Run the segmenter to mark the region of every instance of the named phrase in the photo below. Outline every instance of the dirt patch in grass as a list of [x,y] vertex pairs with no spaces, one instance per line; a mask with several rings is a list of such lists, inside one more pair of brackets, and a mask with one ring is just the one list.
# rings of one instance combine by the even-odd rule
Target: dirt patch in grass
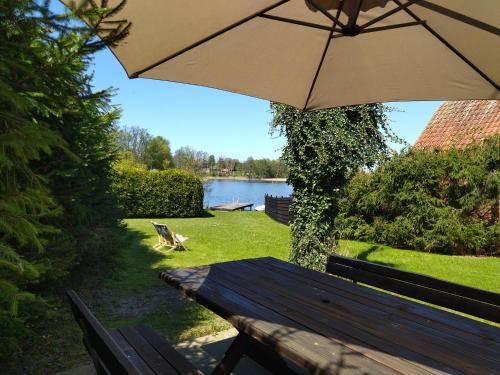
[[108,320],[114,317],[121,317],[138,318],[145,315],[160,311],[172,310],[180,309],[186,302],[180,293],[175,289],[164,285],[159,287],[151,287],[146,289],[139,293],[121,295],[117,294],[115,290],[106,289],[97,291],[90,296],[87,295],[84,297],[87,303],[96,314]]

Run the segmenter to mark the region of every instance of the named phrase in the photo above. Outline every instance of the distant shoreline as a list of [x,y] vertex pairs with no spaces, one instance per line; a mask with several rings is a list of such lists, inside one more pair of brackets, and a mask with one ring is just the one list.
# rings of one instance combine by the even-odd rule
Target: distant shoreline
[[250,178],[242,176],[232,176],[224,177],[214,176],[210,176],[205,179],[207,180],[227,180],[248,181],[269,182],[286,182],[286,178]]

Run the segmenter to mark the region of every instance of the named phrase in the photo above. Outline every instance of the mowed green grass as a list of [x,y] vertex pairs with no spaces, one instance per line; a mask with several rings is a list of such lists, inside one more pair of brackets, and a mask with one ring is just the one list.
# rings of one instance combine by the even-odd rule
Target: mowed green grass
[[[105,280],[103,285],[107,290],[106,296],[116,300],[115,305],[129,305],[132,311],[135,304],[149,304],[145,299],[161,299],[166,297],[155,293],[164,289],[175,296],[180,295],[178,291],[158,279],[160,270],[192,267],[226,261],[269,256],[284,260],[288,259],[290,248],[290,230],[288,226],[277,223],[261,212],[224,212],[210,211],[205,217],[181,219],[159,218],[154,221],[167,224],[171,230],[189,238],[186,244],[188,251],[153,250],[158,238],[150,219],[125,219],[131,237],[130,246],[124,249],[122,267],[117,276]],[[500,292],[500,259],[449,256],[397,249],[387,246],[354,241],[340,241],[340,253],[350,256],[406,270],[425,274],[479,288]],[[147,324],[152,326],[172,341],[187,340],[214,333],[229,327],[227,323],[217,316],[194,302],[184,299],[169,304],[147,309],[142,313],[128,313],[127,309],[116,311],[103,310],[99,315],[110,328],[126,325]]]
[[[182,219],[153,219],[158,222],[167,224],[171,230],[189,238],[186,244],[188,251],[167,251],[166,247],[158,251],[152,250],[158,239],[150,219],[129,219],[125,220],[129,230],[141,238],[140,248],[125,249],[125,266],[121,272],[119,285],[121,290],[137,291],[158,283],[158,272],[163,269],[183,268],[233,260],[270,256],[284,260],[288,259],[290,248],[290,234],[289,227],[275,222],[262,212],[223,212],[211,211],[206,217]],[[421,273],[463,284],[483,289],[500,292],[500,258],[488,257],[451,256],[398,249],[383,245],[355,241],[341,240],[339,252],[345,255],[386,265],[409,271]],[[111,281],[116,287],[116,279]]]
[[500,258],[494,257],[452,256],[438,254],[434,254],[417,251],[396,249],[388,246],[355,241],[340,241],[340,253],[349,256],[389,266],[408,271],[420,273],[450,281],[474,287],[495,292],[500,293]]
[[[262,212],[248,211],[225,212],[215,211],[210,211],[207,217],[183,219],[154,219],[154,221],[167,224],[171,230],[189,238],[186,244],[188,251],[184,252],[176,252],[171,256],[157,262],[154,267],[180,268],[196,266],[239,259],[271,256],[281,259],[287,259],[289,252],[289,244],[290,236],[288,227],[272,220]],[[126,222],[129,228],[147,234],[148,238],[142,243],[150,247],[154,246],[158,242],[155,230],[151,223],[151,219],[127,219]]]
[[[204,217],[181,219],[129,219],[125,220],[128,230],[135,237],[128,248],[124,249],[123,259],[124,263],[117,278],[109,279],[105,286],[114,287],[118,286],[123,291],[135,292],[162,282],[157,278],[160,271],[166,269],[191,267],[226,261],[267,256],[271,256],[281,259],[287,259],[289,251],[289,228],[270,219],[264,213],[254,212],[211,212]],[[172,251],[165,247],[158,250],[152,249],[158,242],[158,237],[151,220],[161,223],[167,224],[170,230],[189,238],[185,244],[188,251]]]

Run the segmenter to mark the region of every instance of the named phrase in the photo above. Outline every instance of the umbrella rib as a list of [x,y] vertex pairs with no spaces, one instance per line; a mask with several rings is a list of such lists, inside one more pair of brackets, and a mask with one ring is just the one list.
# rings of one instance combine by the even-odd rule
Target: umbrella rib
[[[388,30],[407,27],[422,25],[426,21],[414,21],[412,22],[402,23],[384,26],[378,27],[374,27],[366,29],[360,31],[359,34],[363,34],[373,32],[383,31]],[[346,35],[341,34],[339,35],[333,35],[332,38],[334,38],[345,37]]]
[[369,21],[364,24],[359,26],[357,30],[362,30],[386,18],[402,10],[406,10],[409,6],[423,0],[410,0],[404,4],[403,4],[397,1],[398,7],[393,9],[382,15]]
[[[500,90],[499,85],[494,81],[485,73],[479,68],[474,64],[457,49],[443,37],[432,28],[426,23],[422,23],[422,26],[435,37],[464,62],[471,68],[475,71],[484,79],[489,83],[498,91]],[[422,19],[409,9],[405,7],[404,11],[413,18],[417,21],[422,21]],[[401,5],[401,2],[398,0],[393,0],[396,4]]]
[[[288,23],[299,25],[307,27],[330,31],[332,30],[332,27],[326,26],[324,25],[307,22],[294,19],[287,18],[271,15],[265,14],[263,14],[258,17],[277,21]],[[336,31],[341,32],[341,29],[337,29],[333,30]]]
[[422,0],[421,2],[417,3],[417,5],[428,9],[435,12],[454,19],[480,29],[494,34],[500,37],[500,29],[494,26],[465,15],[439,5],[428,2],[429,1]]
[[305,111],[307,107],[318,77],[324,60],[331,41],[332,40],[333,30],[329,32],[329,35],[324,49],[314,77],[307,96],[306,102],[303,108],[303,111]]
[[333,24],[327,40],[319,63],[316,72],[309,90],[307,98],[304,106],[302,110],[305,111],[307,107],[318,77],[324,61],[327,51],[332,40],[333,33],[338,23],[337,19],[340,15],[344,4],[344,0],[341,0],[339,7],[337,11],[336,18],[334,18]]
[[[337,11],[337,13],[336,17],[332,16],[326,9],[316,2],[316,0],[305,0],[310,4],[314,7],[314,8],[318,10],[324,15],[332,21],[333,21],[335,27],[337,24],[343,28],[347,27],[342,23],[339,21],[340,11]],[[343,8],[340,4],[339,9]]]
[[143,73],[156,67],[174,58],[199,46],[241,25],[257,17],[286,3],[291,0],[282,0],[274,4],[263,9],[256,13],[246,17],[216,32],[174,53],[152,64],[129,75],[130,78],[136,78]]

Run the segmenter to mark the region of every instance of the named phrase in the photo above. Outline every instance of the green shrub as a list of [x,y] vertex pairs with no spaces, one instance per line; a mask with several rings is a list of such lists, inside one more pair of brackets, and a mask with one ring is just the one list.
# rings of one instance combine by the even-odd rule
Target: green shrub
[[336,223],[343,238],[380,242],[397,247],[432,252],[461,255],[500,255],[499,197],[500,191],[500,136],[494,136],[480,145],[474,145],[462,150],[432,151],[405,151],[382,164],[373,173],[361,172],[349,184],[340,203],[341,211]]
[[28,336],[28,332],[25,326],[24,321],[18,318],[4,310],[0,310],[0,362],[8,360],[12,355],[14,353],[19,351],[19,342]]
[[192,217],[197,216],[203,211],[203,200],[204,194],[202,182],[198,177],[184,170],[149,171],[138,169],[123,170],[119,168],[114,179],[113,190],[121,206],[129,217]]

